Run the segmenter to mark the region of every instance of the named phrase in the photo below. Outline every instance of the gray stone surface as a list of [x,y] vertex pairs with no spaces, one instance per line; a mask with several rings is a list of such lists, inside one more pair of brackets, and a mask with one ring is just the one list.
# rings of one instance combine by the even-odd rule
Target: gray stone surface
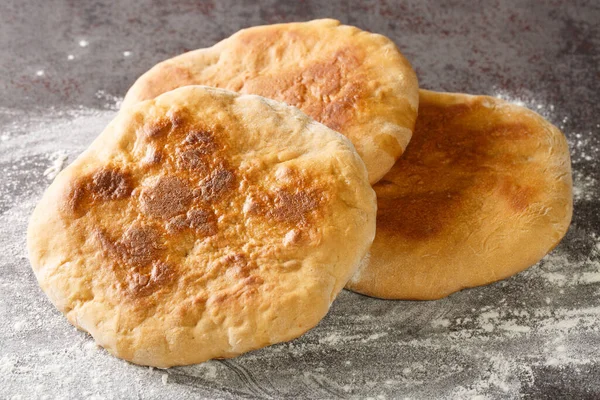
[[[599,213],[600,77],[600,4],[596,1],[376,1],[148,1],[2,0],[0,8],[0,168],[0,398],[136,398],[140,399],[189,398],[476,398],[600,398],[600,217]],[[572,227],[560,246],[536,266],[512,278],[487,287],[466,290],[436,302],[385,302],[343,291],[322,323],[302,338],[232,359],[160,371],[128,364],[95,347],[90,337],[72,328],[41,292],[29,267],[24,246],[27,217],[56,172],[75,158],[116,114],[116,104],[136,77],[160,60],[194,48],[208,46],[245,26],[329,16],[391,37],[412,62],[424,88],[496,95],[525,105],[541,113],[565,132],[571,145],[575,184],[575,212]]]

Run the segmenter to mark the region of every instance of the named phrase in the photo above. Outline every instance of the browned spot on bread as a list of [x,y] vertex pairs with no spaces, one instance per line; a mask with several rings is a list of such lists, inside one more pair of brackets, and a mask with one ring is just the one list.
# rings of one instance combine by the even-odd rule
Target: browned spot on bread
[[215,215],[211,210],[203,209],[192,209],[187,212],[187,215],[179,215],[172,218],[168,223],[167,228],[170,233],[177,233],[189,228],[195,231],[196,234],[203,236],[210,236],[215,235],[218,231],[217,219]]
[[443,191],[438,193],[408,194],[398,198],[378,198],[377,226],[379,230],[398,234],[405,238],[416,240],[421,240],[439,234],[452,220],[456,218],[462,204],[460,194]]
[[221,199],[226,194],[234,189],[235,179],[235,174],[229,170],[221,167],[211,172],[210,175],[199,184],[199,188],[194,191],[194,195],[204,201],[211,203]]
[[[283,185],[276,189],[249,193],[244,204],[243,212],[252,215],[265,217],[279,223],[304,226],[309,225],[311,217],[327,200],[327,190],[323,190],[320,185],[316,183],[296,169],[283,166],[278,168],[275,174],[278,183]],[[290,236],[285,238],[284,242],[290,244],[300,239],[301,231],[294,231]]]
[[97,171],[78,180],[71,184],[61,207],[64,211],[75,214],[78,218],[85,213],[94,202],[120,200],[129,197],[133,188],[133,183],[130,174],[110,167],[106,167]]
[[[148,146],[144,159],[144,163],[148,165],[156,164],[163,161],[163,152],[171,153],[168,157],[164,157],[169,162],[174,161],[178,170],[183,171],[192,171],[193,173],[190,177],[192,180],[204,178],[220,155],[214,153],[218,151],[219,147],[213,136],[212,132],[207,130],[190,127],[186,122],[186,118],[183,111],[179,110],[171,119],[176,118],[175,122],[170,122],[170,132],[168,138],[165,136],[161,138],[155,137],[154,144]],[[156,124],[160,126],[160,119]],[[157,150],[155,146],[164,150]],[[173,141],[175,145],[173,150],[173,146]]]
[[131,180],[129,175],[118,170],[110,169],[101,169],[92,176],[92,182],[89,184],[88,188],[94,198],[102,200],[115,200],[124,198],[129,196],[132,190]]
[[198,233],[205,236],[211,236],[217,233],[217,220],[215,215],[212,211],[203,209],[193,209],[188,211],[187,216],[187,220],[190,228],[194,229]]
[[317,194],[314,192],[310,192],[303,190],[292,192],[284,189],[282,190],[277,190],[274,195],[272,201],[272,207],[267,211],[267,215],[278,221],[297,223],[305,221],[307,213],[315,209],[319,203]]
[[322,115],[318,120],[334,130],[342,130],[343,127],[348,124],[355,112],[355,108],[363,94],[363,88],[355,83],[350,83],[345,86],[343,90],[335,101],[330,103],[323,108]]
[[60,208],[64,212],[73,214],[77,217],[80,217],[82,213],[82,209],[81,205],[84,199],[85,195],[85,190],[83,186],[76,182],[70,185],[64,197]]
[[211,155],[219,149],[211,132],[204,130],[192,129],[186,136],[181,145],[177,148],[176,161],[177,167],[183,170],[192,170],[195,174],[200,173],[203,177],[208,171],[212,159]]
[[507,169],[517,162],[519,157],[516,152],[510,151],[515,141],[530,137],[531,132],[526,124],[502,121],[494,112],[479,101],[444,106],[422,102],[413,136],[405,152],[387,175],[374,187],[378,197],[378,208],[377,223],[378,231],[383,231],[413,240],[423,240],[440,234],[450,227],[455,226],[464,216],[478,213],[485,196],[490,196],[497,193],[506,198],[510,206],[517,211],[522,211],[527,207],[534,192],[533,188],[519,186],[504,177]]
[[132,225],[125,231],[120,239],[115,241],[104,231],[100,229],[95,230],[95,236],[108,256],[110,261],[113,266],[112,271],[117,277],[116,281],[120,283],[121,290],[126,294],[137,298],[147,296],[162,288],[169,288],[176,275],[174,268],[161,260],[165,249],[161,241],[161,234],[156,230],[149,226]]
[[326,58],[309,65],[300,67],[296,70],[288,71],[273,75],[256,77],[245,82],[242,92],[256,94],[284,102],[298,107],[311,117],[333,129],[338,130],[346,125],[354,115],[356,106],[365,94],[365,87],[358,82],[364,82],[364,78],[356,75],[356,71],[364,58],[362,50],[350,46],[340,50]]
[[198,130],[194,130],[189,133],[183,143],[191,146],[201,154],[209,154],[213,152],[218,148],[211,133],[207,131]]
[[102,247],[112,258],[120,260],[129,265],[137,267],[144,266],[158,259],[164,247],[161,242],[160,234],[156,230],[149,226],[132,225],[127,229],[119,240],[112,240],[107,233],[100,229],[96,230],[95,235]]
[[208,171],[208,162],[204,159],[203,154],[199,150],[195,149],[190,149],[186,150],[177,152],[176,161],[177,167],[184,170],[190,170],[202,173],[203,174]]
[[314,88],[315,91],[314,96],[323,98],[336,95],[341,90],[342,84],[343,72],[334,55],[334,58],[325,62],[317,63],[314,64],[305,69],[302,74],[302,84],[307,88]]
[[151,262],[157,257],[164,248],[161,242],[160,234],[154,229],[148,226],[132,226],[126,230],[123,236],[119,247],[121,250],[123,256],[132,263],[138,265],[143,265]]
[[193,198],[192,191],[186,183],[177,177],[171,176],[163,176],[158,179],[154,186],[148,188],[144,188],[140,197],[141,208],[144,213],[159,218],[167,219],[186,212],[192,202]]
[[177,215],[170,219],[166,227],[168,232],[171,234],[175,234],[181,232],[187,228],[189,227],[188,221],[187,220],[186,215],[180,214],[181,215]]

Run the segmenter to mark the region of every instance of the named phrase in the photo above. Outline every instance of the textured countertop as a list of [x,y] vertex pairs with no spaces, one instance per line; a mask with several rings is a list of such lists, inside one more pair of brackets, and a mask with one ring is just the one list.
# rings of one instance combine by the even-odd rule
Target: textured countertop
[[[0,8],[0,256],[0,398],[119,398],[162,399],[263,397],[268,398],[500,398],[600,398],[600,113],[600,4],[596,1],[491,1],[487,2],[433,1],[264,1],[260,7],[252,1],[146,1],[2,0]],[[575,211],[572,225],[564,241],[539,264],[512,278],[487,287],[466,290],[436,302],[409,302],[376,300],[344,291],[334,303],[328,316],[314,329],[297,340],[256,351],[238,358],[164,370],[136,366],[114,358],[96,346],[88,335],[75,330],[49,302],[38,287],[25,254],[25,234],[28,216],[55,174],[78,155],[115,115],[118,103],[134,79],[158,61],[185,51],[210,45],[244,27],[260,24],[313,19],[319,17],[331,17],[391,37],[414,65],[423,88],[494,95],[523,104],[542,114],[566,133],[571,147],[575,190]]]

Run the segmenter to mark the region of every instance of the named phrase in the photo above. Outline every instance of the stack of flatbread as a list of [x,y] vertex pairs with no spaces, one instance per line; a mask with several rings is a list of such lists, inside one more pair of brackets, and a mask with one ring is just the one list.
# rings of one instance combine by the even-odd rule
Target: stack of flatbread
[[319,323],[343,287],[369,296],[390,299],[438,299],[462,289],[502,280],[538,262],[566,233],[572,214],[572,187],[568,146],[562,133],[536,113],[493,97],[419,91],[416,73],[389,38],[327,20],[253,27],[239,32],[209,48],[193,51],[160,63],[138,79],[126,95],[120,112],[84,153],[56,177],[31,216],[27,243],[33,270],[44,292],[73,325],[90,333],[109,353],[138,364],[166,367],[229,357],[299,336]]

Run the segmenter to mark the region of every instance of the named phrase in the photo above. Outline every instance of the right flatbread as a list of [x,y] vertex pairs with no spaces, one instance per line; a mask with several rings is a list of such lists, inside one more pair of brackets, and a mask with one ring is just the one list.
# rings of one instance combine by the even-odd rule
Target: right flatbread
[[493,97],[450,93],[443,93],[421,90],[419,112],[413,137],[405,153],[388,173],[374,186],[378,199],[377,232],[370,254],[345,288],[377,298],[425,300],[438,299],[465,288],[483,285],[506,278],[535,264],[557,245],[568,229],[572,214],[572,182],[569,151],[565,136],[555,127],[533,111]]

